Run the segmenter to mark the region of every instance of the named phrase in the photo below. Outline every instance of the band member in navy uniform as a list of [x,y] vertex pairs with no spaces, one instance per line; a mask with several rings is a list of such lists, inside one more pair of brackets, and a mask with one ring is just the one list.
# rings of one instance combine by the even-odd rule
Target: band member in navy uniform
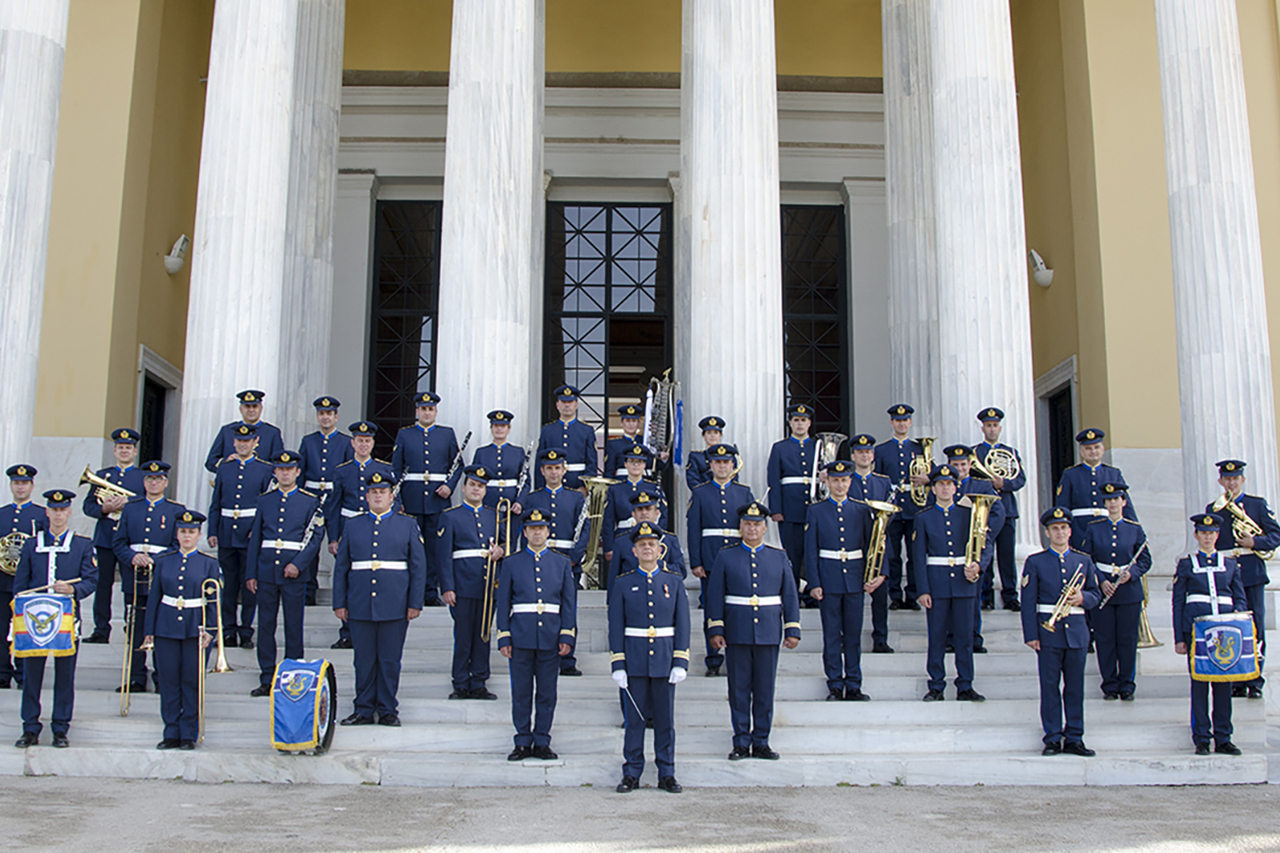
[[[541,427],[537,452],[539,459],[544,451],[555,449],[566,459],[566,474],[564,485],[571,489],[583,489],[582,478],[596,476],[598,472],[598,463],[596,447],[596,435],[593,428],[577,419],[580,392],[574,386],[565,384],[554,390],[559,418]],[[544,483],[539,469],[534,486],[540,488]]]
[[[952,629],[955,654],[957,700],[980,702],[986,698],[973,689],[974,599],[981,570],[979,560],[966,564],[965,558],[970,525],[970,508],[954,502],[958,480],[952,465],[944,464],[935,468],[930,476],[935,502],[916,515],[912,539],[913,558],[918,569],[916,576],[919,603],[926,609],[928,621],[928,691],[922,699],[927,702],[943,701],[946,678],[944,655],[947,630]],[[981,558],[988,560],[993,543],[988,539]]]
[[[602,540],[605,560],[612,561],[615,541],[619,542],[624,549],[631,550],[627,538],[634,523],[631,517],[631,498],[642,491],[656,491],[661,495],[660,485],[644,479],[646,469],[653,455],[641,444],[634,444],[620,455],[621,462],[625,467],[626,475],[622,481],[610,486],[607,493],[607,501],[602,521]],[[668,522],[665,509],[666,500],[660,500],[659,528],[666,529]]]
[[[887,476],[874,472],[876,437],[864,433],[855,435],[842,442],[837,451],[837,460],[853,461],[853,470],[848,494],[850,498],[863,501],[874,500],[889,503],[895,503],[897,488]],[[894,649],[887,642],[888,635],[889,583],[886,576],[886,582],[876,586],[871,593],[871,601],[873,653],[894,653]],[[894,541],[886,535],[884,570],[888,570],[890,557],[893,553]]]
[[[805,565],[804,540],[804,525],[810,497],[810,485],[819,445],[809,435],[812,418],[812,408],[805,404],[793,404],[787,408],[790,436],[773,444],[767,465],[768,499],[772,520],[778,523],[781,541],[791,565],[797,587],[800,587]],[[806,589],[802,596],[802,604],[807,607],[818,606]]]
[[253,649],[253,626],[257,603],[255,595],[246,587],[249,540],[260,496],[269,489],[273,481],[273,468],[255,455],[256,425],[241,424],[233,428],[235,455],[218,466],[209,513],[209,546],[217,550],[217,557],[222,575],[221,605],[225,646]]
[[[618,408],[619,422],[624,435],[606,441],[604,475],[614,479],[628,476],[628,471],[624,464],[625,455],[635,448],[645,448],[641,428],[644,415],[644,408],[630,403]],[[664,450],[656,460],[651,452],[646,459],[646,469],[642,474],[653,479],[666,469],[669,453]]]
[[[1265,634],[1266,598],[1265,590],[1269,580],[1265,561],[1257,552],[1273,551],[1280,547],[1280,524],[1264,497],[1244,494],[1246,461],[1230,459],[1216,463],[1219,471],[1219,483],[1237,506],[1262,529],[1262,535],[1237,537],[1229,512],[1224,508],[1218,513],[1223,519],[1216,547],[1235,559],[1240,571],[1248,610],[1252,611],[1258,646],[1261,653],[1258,679],[1248,684],[1233,683],[1233,696],[1255,699],[1263,698],[1262,688],[1265,682],[1261,674],[1265,662],[1266,644]],[[1213,502],[1206,506],[1206,512],[1213,511]]]
[[[1190,673],[1195,650],[1193,622],[1198,617],[1213,614],[1241,612],[1248,608],[1240,569],[1235,559],[1216,550],[1224,526],[1229,523],[1211,512],[1191,516],[1198,548],[1195,554],[1182,557],[1177,563],[1173,586],[1172,607],[1176,654],[1188,655],[1188,669]],[[1191,726],[1196,755],[1209,755],[1211,738],[1215,743],[1214,752],[1238,756],[1242,752],[1232,741],[1232,683],[1199,681],[1191,679]],[[1209,693],[1212,692],[1212,718],[1210,714]]]
[[755,499],[750,488],[733,480],[738,450],[731,444],[718,444],[706,450],[712,480],[693,489],[686,514],[686,532],[692,574],[702,580],[699,607],[703,609],[706,677],[720,676],[724,658],[721,648],[713,645],[707,626],[707,578],[719,552],[726,547],[739,544],[741,537],[737,515],[738,508],[753,503]]
[[489,562],[503,558],[503,548],[497,540],[499,533],[499,519],[495,510],[483,504],[489,470],[474,464],[465,469],[462,485],[463,503],[443,512],[434,547],[437,551],[436,562],[441,568],[443,597],[454,619],[454,647],[452,665],[453,690],[449,699],[497,699],[496,695],[486,689],[486,683],[490,676],[489,641],[481,637],[486,628],[483,607]]
[[400,727],[397,696],[403,650],[409,622],[419,617],[424,604],[426,581],[426,561],[424,543],[415,519],[392,511],[394,477],[377,470],[369,472],[366,485],[368,512],[347,520],[335,560],[333,599],[334,614],[349,626],[353,642],[356,685],[353,713],[341,721],[340,725],[368,725],[376,722],[384,726]]
[[[416,423],[401,429],[397,434],[391,462],[392,472],[401,484],[400,495],[405,513],[416,517],[425,542],[435,538],[440,514],[451,505],[450,499],[461,475],[461,464],[450,477],[449,472],[460,451],[453,428],[436,424],[440,396],[432,392],[422,392],[414,396]],[[439,596],[439,567],[435,565],[434,554],[428,554],[426,606],[443,606],[443,601]]]
[[[1016,449],[999,441],[1005,414],[1001,409],[989,406],[977,414],[985,440],[971,448],[977,459],[985,465],[988,454],[997,448],[1011,453],[1018,462],[1018,475],[1012,478],[994,477],[990,483],[1002,499],[1004,522],[998,533],[992,532],[996,542],[995,560],[1000,576],[1003,608],[1013,612],[1019,612],[1017,570],[1015,562],[1016,522],[1019,515],[1016,493],[1025,486],[1026,478],[1020,455]],[[984,574],[982,597],[982,609],[994,609],[993,571]]]
[[[585,512],[586,500],[582,493],[562,485],[568,468],[563,450],[553,448],[539,452],[538,462],[544,485],[523,497],[521,504],[526,511],[533,508],[540,510],[549,529],[548,547],[569,558],[576,585],[581,576],[583,560],[589,535],[589,524],[585,523],[577,530],[579,520]],[[581,671],[576,666],[576,659],[571,646],[570,651],[559,657],[560,675],[574,677],[581,676]]]
[[[21,533],[30,536],[47,527],[47,515],[44,507],[31,500],[37,468],[26,464],[18,464],[7,469],[13,502],[0,508],[0,537]],[[12,623],[13,575],[0,571],[0,617],[5,627]],[[16,680],[20,687],[22,678],[20,668],[14,666],[9,646],[6,641],[0,655],[0,689],[8,689],[12,680]]]
[[647,720],[654,721],[654,748],[660,788],[673,794],[683,791],[674,774],[674,687],[687,677],[690,653],[690,623],[688,599],[682,579],[659,558],[663,531],[646,521],[639,524],[629,535],[636,567],[619,576],[608,590],[608,624],[612,677],[626,697],[623,777],[616,790],[625,794],[637,788],[644,768],[644,743]]
[[[19,592],[53,583],[52,592],[75,597],[77,618],[80,611],[79,602],[94,592],[96,578],[95,556],[91,540],[68,531],[75,493],[69,490],[55,489],[45,492],[47,527],[25,542],[14,580],[14,589]],[[24,673],[21,712],[24,732],[14,745],[21,748],[36,745],[41,731],[41,693],[45,672],[46,656],[21,658]],[[69,746],[67,735],[72,718],[74,702],[74,679],[77,654],[54,658],[54,702],[51,717],[54,747],[64,748]]]
[[[129,673],[132,692],[145,692],[147,688],[146,652],[138,647],[142,635],[155,556],[177,546],[175,518],[186,509],[183,505],[165,498],[170,464],[159,460],[142,463],[143,481],[143,494],[129,500],[122,511],[113,536],[113,548],[121,573],[126,612],[132,622],[135,647]],[[135,574],[137,578],[135,597]]]
[[257,698],[270,695],[276,664],[276,625],[281,608],[284,614],[285,659],[301,659],[304,653],[303,636],[304,601],[306,579],[301,570],[320,548],[324,523],[320,497],[296,485],[300,474],[300,455],[293,451],[285,451],[271,461],[277,486],[260,497],[251,532],[247,556],[246,586],[257,596],[259,631],[257,657],[260,669],[260,685],[250,693]]
[[[1026,558],[1021,584],[1023,589],[1021,616],[1024,643],[1037,652],[1041,721],[1044,732],[1042,755],[1065,753],[1088,757],[1096,753],[1084,745],[1084,675],[1089,637],[1084,612],[1096,607],[1101,599],[1093,561],[1087,554],[1071,549],[1072,517],[1063,507],[1053,507],[1043,513],[1040,520],[1047,532],[1050,547]],[[1050,630],[1044,626],[1077,570],[1083,575],[1083,586],[1067,599],[1068,613]]]
[[207,456],[205,466],[208,471],[214,472],[221,461],[228,461],[235,453],[234,444],[235,428],[243,424],[255,426],[257,430],[256,435],[258,442],[254,449],[259,458],[270,460],[275,458],[284,451],[283,437],[279,428],[261,419],[265,394],[258,390],[245,390],[237,394],[241,419],[223,425],[213,443]]
[[864,594],[873,592],[886,582],[883,573],[870,582],[865,582],[865,556],[873,520],[870,509],[848,497],[854,465],[849,461],[837,460],[825,465],[829,497],[810,506],[807,517],[805,550],[807,577],[811,579],[813,597],[820,603],[823,631],[823,662],[829,691],[827,701],[867,701],[870,697],[861,691],[862,677],[860,664],[864,601]]
[[[86,517],[96,520],[93,539],[98,567],[97,583],[93,607],[93,632],[82,642],[96,644],[107,644],[110,638],[114,584],[116,576],[116,560],[113,544],[114,531],[122,509],[129,499],[125,496],[98,496],[96,487],[90,489],[83,501],[82,510]],[[96,475],[136,495],[143,494],[143,474],[136,464],[140,432],[130,428],[120,428],[112,431],[113,451],[116,464],[96,471]]]
[[[1064,470],[1056,490],[1055,504],[1069,510],[1073,518],[1072,548],[1083,547],[1085,526],[1093,520],[1107,515],[1101,488],[1106,482],[1121,483],[1125,482],[1120,469],[1101,462],[1105,449],[1105,432],[1099,429],[1089,428],[1079,432],[1076,437],[1082,462]],[[1124,517],[1133,521],[1139,520],[1130,498],[1124,508]]]
[[1099,585],[1105,601],[1090,612],[1096,640],[1097,660],[1102,679],[1101,686],[1105,700],[1134,700],[1139,627],[1144,595],[1141,579],[1151,567],[1152,560],[1145,533],[1139,524],[1123,518],[1127,487],[1124,483],[1107,482],[1101,488],[1109,517],[1094,520],[1085,527],[1084,551],[1092,558],[1098,573]]
[[[552,761],[559,756],[550,749],[550,732],[557,700],[557,685],[560,672],[559,658],[570,654],[576,642],[576,584],[568,558],[548,547],[549,519],[540,508],[527,509],[522,521],[527,547],[503,560],[495,605],[499,652],[509,660],[515,745],[507,760],[516,761],[531,757]],[[536,704],[536,716],[530,721]]]
[[157,555],[153,569],[145,618],[144,645],[152,645],[164,727],[162,739],[156,749],[194,750],[199,731],[199,668],[206,666],[204,650],[209,646],[212,636],[201,628],[202,615],[206,626],[216,626],[216,605],[213,595],[206,598],[202,585],[209,580],[220,581],[219,564],[214,558],[197,550],[201,525],[206,519],[201,513],[185,509],[175,517],[177,548]]
[[689,452],[685,466],[686,482],[690,490],[712,479],[711,471],[707,457],[707,450],[723,442],[724,419],[718,416],[709,416],[704,418],[698,423],[704,442],[704,450]]
[[[337,425],[340,402],[333,396],[322,396],[313,401],[319,430],[304,436],[299,447],[299,452],[302,457],[301,476],[304,488],[320,496],[326,503],[332,492],[336,466],[353,458],[350,437],[338,430]],[[319,557],[304,571],[307,579],[306,605],[315,605],[318,586]],[[330,545],[336,543],[337,539],[331,539]],[[332,531],[327,531],[331,537]]]
[[[955,499],[960,500],[969,495],[980,494],[993,496],[997,494],[989,480],[973,478],[971,468],[971,449],[965,445],[953,445],[944,448],[944,454],[952,468],[958,481]],[[990,506],[987,522],[988,531],[987,536],[988,550],[984,550],[981,564],[982,576],[989,579],[995,554],[994,545],[1004,525],[1004,506],[1002,501],[996,501]],[[980,628],[982,624],[981,591],[983,582],[981,577],[978,583],[978,594],[974,598],[974,624],[973,653],[987,653]],[[947,646],[954,645],[949,635]]]
[[780,641],[789,650],[798,647],[801,632],[798,591],[785,551],[763,544],[770,509],[755,500],[738,509],[741,542],[721,550],[712,566],[706,588],[708,631],[713,648],[727,650],[729,698],[734,735],[730,761],[751,757],[776,761],[780,756],[769,747]]
[[[888,409],[894,437],[875,447],[875,472],[888,477],[895,486],[896,494],[895,501],[901,509],[889,523],[886,559],[888,566],[889,610],[907,609],[920,611],[920,605],[917,601],[917,578],[924,567],[915,565],[913,549],[910,544],[913,540],[914,520],[920,509],[911,498],[911,487],[928,485],[928,477],[911,475],[910,467],[913,460],[924,453],[922,443],[908,437],[912,423],[913,407],[906,404],[896,404]],[[905,594],[903,588],[904,560],[905,564]]]
[[484,468],[490,475],[484,497],[484,505],[495,509],[500,500],[506,499],[516,503],[520,474],[526,463],[524,448],[510,444],[508,440],[514,416],[510,411],[496,409],[487,414],[492,439],[492,443],[476,448],[471,465]]
[[[661,530],[659,522],[661,499],[654,484],[650,484],[650,489],[637,491],[630,499],[632,523],[632,528],[646,522],[651,526]],[[663,531],[661,545],[666,547],[666,551],[662,558],[664,565],[671,571],[678,572],[682,578],[687,577],[688,571],[678,536],[668,531]],[[633,570],[638,564],[632,548],[624,547],[615,548],[610,564],[609,581],[628,571]]]

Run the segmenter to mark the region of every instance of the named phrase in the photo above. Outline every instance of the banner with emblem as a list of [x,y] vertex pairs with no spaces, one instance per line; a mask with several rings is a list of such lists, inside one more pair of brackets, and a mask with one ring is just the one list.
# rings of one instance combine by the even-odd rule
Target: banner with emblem
[[323,753],[332,741],[336,700],[336,680],[330,662],[324,659],[312,661],[285,659],[276,667],[271,698],[272,744],[277,750],[292,752],[313,749]]
[[14,658],[51,656],[60,657],[74,655],[76,651],[75,608],[73,596],[53,593],[39,593],[18,596],[13,599],[14,614],[11,633],[11,653]]
[[1193,622],[1194,644],[1191,666],[1192,680],[1210,682],[1238,682],[1256,680],[1260,674],[1260,663],[1255,628],[1251,611],[1197,617]]

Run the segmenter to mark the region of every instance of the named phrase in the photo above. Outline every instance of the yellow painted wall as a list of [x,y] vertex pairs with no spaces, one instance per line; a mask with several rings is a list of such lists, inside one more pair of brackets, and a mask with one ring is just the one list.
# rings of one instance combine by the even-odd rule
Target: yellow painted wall
[[347,0],[346,7],[344,43],[344,69],[390,71],[405,70],[424,71],[448,71],[451,33],[451,0]]
[[805,75],[847,77],[882,77],[882,45],[879,0],[775,0],[775,23],[778,73],[782,75]]
[[643,3],[627,2],[601,2],[597,0],[546,0],[546,71],[551,72],[679,72],[681,65],[681,0],[649,0]]

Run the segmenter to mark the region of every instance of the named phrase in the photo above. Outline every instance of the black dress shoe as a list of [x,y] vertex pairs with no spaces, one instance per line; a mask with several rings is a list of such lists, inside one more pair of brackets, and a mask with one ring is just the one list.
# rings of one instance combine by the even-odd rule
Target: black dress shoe
[[554,760],[558,759],[558,755],[547,745],[535,745],[532,749],[531,755],[535,758],[543,760]]
[[93,632],[89,637],[84,638],[81,642],[85,644],[108,644],[109,640],[107,636]]
[[445,603],[442,598],[437,596],[429,599],[425,603],[425,607],[444,607]]
[[653,719],[647,719],[645,728],[651,730],[655,728],[655,723]]
[[903,605],[900,600],[894,599],[890,603],[887,610],[895,611],[903,609]]
[[1095,642],[1091,639],[1087,648],[1087,654],[1095,654]]
[[708,666],[705,673],[705,677],[717,677],[721,675],[720,666]]
[[930,689],[921,700],[925,702],[945,701],[945,693],[941,690]]
[[240,643],[239,648],[247,650],[251,650],[255,648],[254,641],[251,639],[243,639]]
[[69,740],[66,734],[54,734],[52,744],[53,747],[58,748],[65,748],[69,747]]
[[11,686],[10,681],[8,678],[0,680],[0,689],[10,689]]
[[1042,750],[1042,756],[1052,756],[1061,754],[1062,750],[1062,744],[1058,741],[1052,741],[1045,744]]
[[519,761],[527,758],[532,755],[532,748],[528,746],[515,746],[507,757],[507,761]]
[[259,698],[269,696],[271,693],[272,687],[268,684],[260,684],[259,686],[254,688],[250,693],[251,696]]
[[483,687],[474,688],[470,691],[469,698],[480,700],[497,700],[497,695],[488,690],[482,686]]
[[858,688],[846,689],[844,700],[847,701],[855,701],[862,702],[869,701],[871,697],[863,692]]
[[1004,604],[1004,609],[1011,612],[1020,613],[1021,609],[1020,605],[1018,601],[1011,601]]
[[749,748],[744,746],[734,746],[730,754],[727,756],[729,761],[736,761],[751,757],[751,752]]
[[995,610],[993,602],[984,602],[981,606],[981,611],[991,611]]
[[1232,698],[1246,698],[1248,694],[1248,688],[1244,685],[1233,685],[1232,690]]
[[457,688],[450,693],[448,697],[449,700],[462,700],[472,698],[469,690],[461,688]]
[[1070,742],[1065,743],[1062,749],[1064,754],[1070,754],[1082,757],[1091,757],[1096,755],[1096,751],[1085,746],[1084,741],[1078,741]]
[[350,639],[344,639],[340,638],[331,645],[330,649],[351,649],[354,648]]
[[984,654],[989,653],[985,646],[980,644],[975,644],[972,650],[972,653],[977,654]]
[[635,790],[639,785],[639,781],[637,777],[623,775],[622,779],[615,789],[617,793],[629,793]]
[[571,666],[560,670],[560,676],[567,677],[578,677],[582,676],[582,672],[575,666]]
[[317,600],[315,595],[306,595],[304,599],[304,606],[316,606]]
[[1206,756],[1210,754],[1210,748],[1208,743],[1198,743],[1195,747],[1195,754],[1198,756]]
[[872,653],[881,654],[890,654],[895,653],[894,648],[890,646],[884,641],[874,643],[872,650]]
[[683,789],[674,776],[668,776],[659,780],[658,784],[658,788],[669,793],[676,794],[682,793]]
[[767,744],[762,745],[756,745],[751,748],[751,757],[754,758],[768,760],[776,760],[780,759],[780,755],[769,747]]
[[224,636],[223,644],[225,648],[236,648],[240,645],[238,636],[233,635],[231,636]]
[[[147,685],[143,683],[130,684],[130,693],[147,693]],[[114,692],[118,694],[122,692],[122,687],[116,687]]]
[[946,644],[944,648],[944,654],[954,654],[955,648],[953,644]]
[[373,717],[364,715],[357,713],[353,713],[339,722],[340,726],[357,726],[372,725],[374,721]]
[[1120,694],[1120,699],[1125,702],[1131,702],[1135,700],[1135,694],[1131,691],[1127,691]]
[[188,740],[181,740],[178,747],[180,751],[191,751],[196,748],[196,744],[194,740]]
[[803,601],[803,607],[806,609],[815,609],[820,607],[820,603],[816,600],[812,598],[808,598]]
[[1248,687],[1247,694],[1247,698],[1252,699],[1263,699],[1263,692],[1261,687],[1252,685]]
[[910,610],[918,612],[922,610],[922,606],[915,600],[905,601],[903,607]]
[[1119,693],[1111,691],[1104,692],[1104,701],[1114,701],[1119,699]]
[[18,748],[23,748],[38,745],[38,734],[31,732],[24,732],[15,742],[14,746]]
[[977,691],[969,687],[969,689],[957,692],[957,701],[984,702],[986,697],[976,692]]
[[831,688],[825,700],[826,701],[844,701],[844,692],[840,689]]
[[397,714],[393,713],[379,715],[377,723],[382,726],[393,727],[401,727],[401,722]]
[[1235,756],[1240,756],[1242,752],[1239,747],[1238,747],[1228,740],[1227,742],[1216,744],[1214,751],[1220,754],[1225,754]]
[[175,739],[165,738],[155,746],[157,750],[171,750],[179,747],[181,742],[179,739]]

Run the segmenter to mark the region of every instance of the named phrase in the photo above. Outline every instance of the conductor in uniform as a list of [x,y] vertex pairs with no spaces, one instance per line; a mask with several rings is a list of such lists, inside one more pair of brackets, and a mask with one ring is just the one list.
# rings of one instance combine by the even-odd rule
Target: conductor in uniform
[[[1063,507],[1053,507],[1043,513],[1040,520],[1048,535],[1050,547],[1026,558],[1023,569],[1021,618],[1024,642],[1037,653],[1041,720],[1044,733],[1042,755],[1050,756],[1065,753],[1086,757],[1096,754],[1084,744],[1084,675],[1089,637],[1084,612],[1096,607],[1101,597],[1097,582],[1095,565],[1088,555],[1070,548],[1072,517]],[[1067,598],[1068,613],[1050,629],[1045,624],[1078,571],[1084,584]]]
[[647,720],[654,720],[654,749],[660,789],[677,794],[683,790],[674,776],[674,687],[687,677],[690,653],[690,622],[687,595],[681,576],[659,558],[663,530],[646,521],[638,524],[629,536],[637,565],[619,576],[608,588],[608,615],[610,658],[613,678],[626,697],[623,777],[616,790],[625,794],[637,788],[645,765],[644,743]]
[[[767,495],[772,519],[779,525],[779,534],[791,566],[796,584],[799,589],[805,566],[805,540],[804,527],[811,491],[811,478],[816,475],[815,461],[819,452],[817,442],[808,435],[812,421],[812,407],[805,404],[793,404],[787,408],[789,436],[773,444],[767,464],[768,491]],[[802,597],[804,606],[817,606],[806,589]]]
[[734,761],[751,757],[775,761],[781,756],[769,746],[773,714],[776,678],[780,641],[788,650],[798,647],[801,632],[798,592],[785,551],[763,544],[770,508],[754,501],[738,509],[741,543],[721,550],[712,566],[706,589],[708,631],[712,647],[727,650],[729,698],[733,728],[733,748],[728,759]]
[[527,547],[503,560],[495,605],[498,648],[509,663],[512,698],[512,717],[516,732],[509,762],[531,757],[552,761],[559,756],[550,748],[551,730],[556,705],[560,658],[570,654],[576,642],[576,584],[568,558],[548,547],[549,520],[540,508],[528,509],[522,521]]
[[[596,448],[596,435],[594,429],[577,418],[580,393],[574,386],[566,384],[559,387],[553,392],[559,417],[541,428],[537,452],[540,461],[544,452],[553,449],[557,450],[566,461],[566,473],[564,485],[574,490],[584,488],[582,478],[597,476],[598,462]],[[540,488],[543,484],[540,468],[534,485]]]
[[[75,493],[69,490],[54,489],[45,492],[47,527],[25,542],[14,579],[14,589],[19,592],[51,584],[53,593],[74,596],[76,618],[80,615],[80,601],[94,592],[96,579],[96,567],[92,542],[87,538],[70,532],[68,528]],[[23,733],[14,746],[21,748],[37,745],[41,730],[41,694],[46,664],[46,656],[21,658],[24,674],[21,707]],[[65,748],[69,746],[68,732],[74,708],[74,678],[77,654],[54,658],[54,684],[51,723],[54,747]]]
[[[0,536],[6,536],[16,533],[32,536],[47,525],[46,510],[31,499],[37,468],[26,464],[18,464],[7,469],[13,502],[0,509]],[[12,601],[14,592],[13,575],[0,570],[0,624],[7,626],[12,622]],[[13,679],[21,685],[21,669],[14,666],[7,641],[0,653],[0,689],[8,689]],[[16,570],[16,563],[9,568]]]
[[397,696],[403,650],[409,622],[419,617],[423,607],[426,583],[426,559],[422,536],[414,519],[392,511],[394,478],[376,470],[369,473],[366,488],[368,511],[347,521],[335,560],[333,600],[334,614],[350,626],[357,686],[353,713],[341,721],[340,725],[367,725],[376,723],[393,727],[400,726]]
[[[91,488],[83,499],[82,510],[85,516],[96,521],[93,538],[98,566],[97,584],[93,606],[93,631],[83,642],[94,644],[107,644],[110,638],[114,586],[116,575],[116,560],[113,544],[114,531],[121,512],[129,497],[122,495],[97,496],[98,488]],[[96,471],[97,476],[137,496],[143,494],[143,474],[136,464],[140,432],[130,428],[119,428],[111,432],[115,464]]]
[[285,450],[282,435],[278,427],[261,419],[265,394],[261,391],[252,389],[239,392],[236,396],[239,401],[240,420],[227,423],[222,426],[211,447],[204,465],[209,472],[214,473],[221,461],[228,461],[235,454],[234,441],[237,427],[244,424],[256,427],[257,444],[254,449],[259,457],[268,460],[275,458]]
[[204,652],[212,638],[201,626],[202,615],[206,626],[216,625],[217,616],[215,597],[205,597],[204,585],[209,579],[220,583],[220,568],[214,557],[197,551],[204,516],[198,512],[185,509],[175,517],[177,547],[157,556],[152,572],[145,619],[144,645],[152,645],[163,724],[163,737],[156,749],[194,750],[199,733],[199,670],[207,665]]

